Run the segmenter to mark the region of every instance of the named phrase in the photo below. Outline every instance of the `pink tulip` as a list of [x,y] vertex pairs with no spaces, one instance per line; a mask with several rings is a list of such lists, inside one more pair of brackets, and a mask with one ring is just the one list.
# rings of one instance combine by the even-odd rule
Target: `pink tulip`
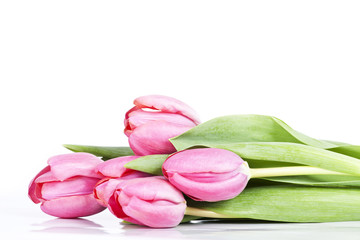
[[70,154],[65,154],[52,157],[48,160],[48,166],[38,173],[30,183],[28,192],[29,196],[34,203],[41,203],[41,209],[46,213],[53,216],[64,218],[73,218],[86,216],[98,213],[106,208],[97,203],[92,193],[95,185],[103,176],[95,172],[97,165],[103,161],[91,154],[85,153],[72,153]]
[[163,177],[150,177],[148,178],[142,178],[132,179],[125,181],[121,181],[116,188],[113,194],[110,198],[108,208],[115,216],[124,220],[137,224],[157,228],[174,227],[180,223],[184,216],[186,205],[185,200],[181,192],[174,187]]
[[184,103],[176,99],[170,97],[157,95],[150,95],[137,98],[134,102],[135,106],[126,113],[124,122],[125,126],[124,132],[128,137],[130,147],[136,155],[163,154],[172,153],[176,151],[169,139],[181,134],[197,125],[200,121],[194,110]]
[[206,201],[211,202],[225,200],[233,198],[242,192],[246,185],[250,177],[250,171],[245,161],[233,152],[221,149],[211,148],[202,148],[198,149],[185,150],[175,153],[166,159],[162,167],[163,174],[174,186],[193,199],[199,201]]
[[139,157],[140,156],[128,156],[124,157],[120,157],[108,160],[99,164],[96,169],[96,171],[106,177],[100,181],[95,185],[94,190],[94,196],[98,203],[103,206],[107,207],[109,198],[113,193],[116,187],[120,181],[137,178],[146,177],[152,176],[152,175],[142,172],[130,169],[125,168],[124,165],[129,162]]

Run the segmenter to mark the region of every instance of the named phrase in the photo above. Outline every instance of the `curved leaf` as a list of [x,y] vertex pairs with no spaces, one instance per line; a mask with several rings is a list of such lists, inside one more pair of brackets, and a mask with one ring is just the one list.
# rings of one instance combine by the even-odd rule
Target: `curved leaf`
[[248,161],[255,160],[286,162],[301,164],[338,172],[353,175],[360,175],[360,161],[355,158],[341,154],[326,150],[301,144],[292,143],[270,142],[252,142],[248,143],[226,144],[215,144],[213,145],[209,144],[208,147],[220,148],[232,151]]
[[64,144],[63,146],[68,149],[74,152],[84,152],[94,154],[95,156],[102,157],[103,160],[107,160],[118,157],[134,155],[134,154],[130,147],[110,147],[98,146],[80,145],[76,145]]
[[290,222],[324,222],[347,221],[360,221],[360,189],[338,188],[329,188],[309,187],[289,185],[279,186],[267,186],[247,188],[238,196],[230,200],[215,202],[197,202],[189,199],[187,202],[188,206],[203,209],[236,218],[246,218],[264,220]]
[[155,175],[162,175],[162,165],[169,155],[165,154],[158,154],[156,155],[149,155],[137,158],[137,159],[131,161],[124,165],[125,168],[127,168],[139,171],[144,172]]
[[320,148],[330,148],[337,147],[337,145],[328,141],[325,141],[314,139],[294,130],[282,121],[274,117],[261,115],[231,115],[216,118],[201,124],[176,137],[169,139],[178,150],[182,150],[190,147],[196,145],[223,144],[245,142],[285,142],[300,143]]
[[358,145],[346,145],[344,146],[340,146],[335,148],[331,148],[327,150],[329,150],[332,151],[346,155],[354,157],[360,159],[360,146]]
[[360,187],[360,177],[356,176],[342,175],[303,175],[301,176],[288,176],[276,177],[272,177],[260,178],[270,181],[284,183],[313,186],[334,187]]

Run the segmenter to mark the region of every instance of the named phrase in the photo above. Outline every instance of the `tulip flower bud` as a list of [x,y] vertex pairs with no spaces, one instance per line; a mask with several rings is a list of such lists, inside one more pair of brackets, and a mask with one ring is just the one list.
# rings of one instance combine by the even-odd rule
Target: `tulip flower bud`
[[96,183],[102,178],[101,174],[96,173],[95,169],[97,164],[104,162],[92,154],[86,153],[72,153],[55,156],[48,160],[48,166],[38,173],[30,183],[28,192],[29,196],[34,203],[41,203],[41,209],[46,213],[53,216],[64,218],[73,218],[86,216],[98,213],[106,208],[97,203],[93,195],[93,189]]
[[94,190],[94,196],[98,203],[103,206],[107,207],[109,198],[113,193],[116,187],[120,181],[137,178],[146,177],[152,176],[152,175],[142,172],[130,169],[125,168],[124,165],[129,162],[139,157],[140,156],[127,156],[123,157],[120,157],[108,160],[99,164],[96,169],[96,171],[105,177],[95,185]]
[[191,198],[198,201],[205,201],[212,202],[230,199],[233,198],[242,192],[246,185],[250,177],[250,170],[246,162],[233,152],[223,149],[207,148],[185,150],[175,153],[167,158],[162,167],[163,174],[169,181],[172,184]]
[[135,106],[126,113],[124,122],[125,126],[124,132],[128,137],[129,145],[136,155],[163,154],[172,153],[176,151],[174,147],[169,140],[171,138],[181,134],[199,124],[200,122],[194,110],[184,103],[176,99],[169,97],[157,95],[150,95],[137,98],[134,102]]
[[110,198],[108,204],[109,210],[117,217],[136,224],[157,228],[173,227],[179,224],[183,218],[186,207],[186,203],[182,193],[170,184],[165,178],[156,176],[158,177],[153,177],[132,179],[125,181],[121,181],[117,186],[113,194]]

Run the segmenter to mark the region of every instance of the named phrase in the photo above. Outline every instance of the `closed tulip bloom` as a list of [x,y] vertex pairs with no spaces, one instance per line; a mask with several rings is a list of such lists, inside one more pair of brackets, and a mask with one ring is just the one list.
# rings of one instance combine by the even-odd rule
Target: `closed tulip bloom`
[[96,169],[96,171],[105,177],[95,185],[94,190],[94,196],[98,203],[103,206],[107,207],[109,198],[113,193],[116,187],[120,181],[132,179],[136,178],[147,177],[152,176],[152,175],[142,172],[130,169],[125,168],[124,165],[129,162],[139,157],[140,156],[128,156],[124,157],[120,157],[108,160],[99,164]]
[[181,134],[197,125],[201,122],[193,109],[184,103],[176,99],[170,97],[157,95],[150,95],[137,98],[134,102],[135,106],[126,113],[124,122],[125,126],[124,132],[128,137],[130,147],[136,155],[163,154],[172,153],[176,151],[169,139]]
[[98,203],[93,196],[93,189],[96,183],[102,178],[101,174],[96,173],[95,169],[99,163],[104,162],[92,154],[84,153],[72,153],[70,154],[65,154],[52,157],[48,160],[48,166],[38,173],[30,183],[28,192],[29,196],[34,203],[41,203],[41,209],[46,213],[53,216],[64,218],[73,218],[86,216],[94,214],[106,209]]
[[247,165],[247,163],[234,153],[223,149],[209,148],[185,150],[176,153],[167,158],[162,167],[163,174],[174,186],[193,199],[199,201],[205,201],[212,202],[230,199],[235,197],[243,191],[250,177],[250,170]]
[[148,178],[142,178],[132,179],[125,181],[121,181],[116,188],[112,196],[110,197],[108,205],[109,210],[117,217],[132,223],[157,228],[173,227],[179,224],[183,218],[186,207],[186,203],[182,193],[173,186],[163,177],[150,177]]

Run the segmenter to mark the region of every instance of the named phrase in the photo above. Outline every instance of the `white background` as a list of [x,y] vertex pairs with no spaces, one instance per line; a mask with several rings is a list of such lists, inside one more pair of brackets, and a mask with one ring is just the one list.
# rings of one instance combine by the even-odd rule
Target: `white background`
[[[21,203],[29,208],[38,208],[26,198],[27,185],[33,176],[46,165],[46,160],[51,156],[69,152],[61,146],[65,143],[115,146],[128,144],[123,131],[123,120],[125,112],[132,107],[132,100],[140,95],[155,94],[167,95],[180,99],[195,108],[204,121],[220,115],[253,113],[276,116],[297,130],[313,137],[360,144],[359,82],[360,78],[360,1],[193,1],[78,1],[74,0],[50,1],[0,1],[0,49],[1,157],[1,195],[14,196],[26,199]],[[40,209],[35,212],[41,215]]]

